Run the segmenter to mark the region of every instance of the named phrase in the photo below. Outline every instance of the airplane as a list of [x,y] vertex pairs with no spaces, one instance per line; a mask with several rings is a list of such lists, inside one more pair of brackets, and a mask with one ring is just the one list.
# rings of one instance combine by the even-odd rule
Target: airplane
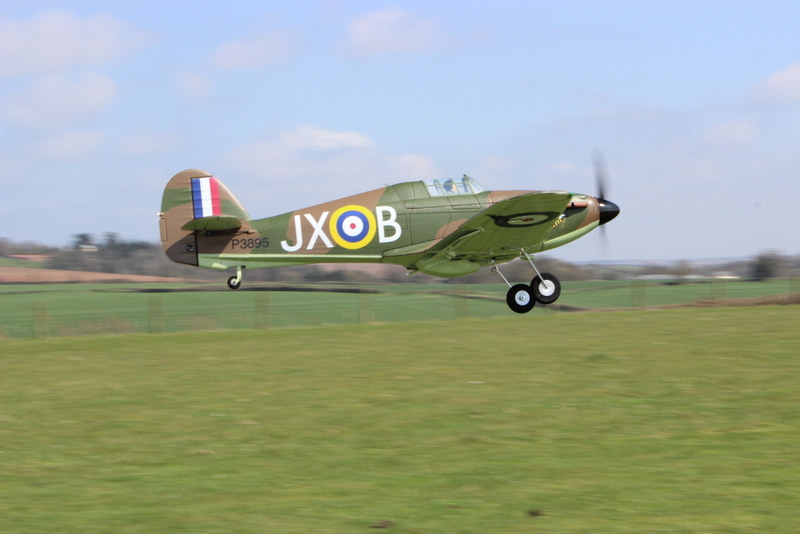
[[[561,294],[561,283],[552,273],[540,273],[533,262],[533,254],[562,246],[579,238],[614,219],[621,211],[617,205],[603,198],[602,171],[597,166],[599,193],[595,196],[559,191],[487,191],[471,178],[404,182],[267,218],[253,219],[220,179],[204,171],[193,169],[177,173],[166,185],[159,214],[160,236],[166,255],[174,262],[218,270],[236,268],[236,274],[227,280],[228,288],[239,289],[245,269],[324,263],[385,263],[403,266],[412,274],[418,272],[439,277],[456,277],[473,273],[488,265],[510,286],[506,298],[509,308],[516,313],[527,313],[537,304],[552,304]],[[511,284],[501,272],[499,266],[518,257],[527,260],[537,274],[529,284]]]

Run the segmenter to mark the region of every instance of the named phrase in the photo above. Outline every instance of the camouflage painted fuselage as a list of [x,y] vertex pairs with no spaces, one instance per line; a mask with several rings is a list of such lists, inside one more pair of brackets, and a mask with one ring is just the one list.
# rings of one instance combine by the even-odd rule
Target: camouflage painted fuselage
[[435,276],[450,277],[471,274],[482,266],[510,261],[523,251],[531,254],[564,245],[588,233],[601,223],[600,202],[594,197],[563,192],[511,191],[484,191],[467,177],[457,184],[433,187],[427,182],[405,182],[268,218],[252,219],[242,205],[220,181],[204,171],[188,170],[175,175],[167,185],[163,195],[160,218],[161,239],[167,256],[175,262],[221,270],[231,267],[255,268],[331,262],[391,263]]

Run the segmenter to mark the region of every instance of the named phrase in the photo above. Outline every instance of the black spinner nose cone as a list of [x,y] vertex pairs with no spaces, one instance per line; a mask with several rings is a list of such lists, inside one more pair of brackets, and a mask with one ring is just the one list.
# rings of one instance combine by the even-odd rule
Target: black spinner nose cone
[[620,208],[616,204],[612,202],[602,198],[598,198],[598,204],[600,213],[599,220],[599,224],[602,225],[614,219],[620,212]]

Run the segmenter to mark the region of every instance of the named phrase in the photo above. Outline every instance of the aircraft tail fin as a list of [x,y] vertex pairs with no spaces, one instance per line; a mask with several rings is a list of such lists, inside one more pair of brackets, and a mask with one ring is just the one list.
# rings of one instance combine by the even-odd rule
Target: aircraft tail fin
[[160,234],[165,253],[172,261],[198,266],[198,234],[203,235],[226,233],[234,234],[241,228],[247,225],[251,218],[243,206],[219,179],[204,171],[194,169],[183,171],[177,174],[167,183],[162,198],[160,218]]

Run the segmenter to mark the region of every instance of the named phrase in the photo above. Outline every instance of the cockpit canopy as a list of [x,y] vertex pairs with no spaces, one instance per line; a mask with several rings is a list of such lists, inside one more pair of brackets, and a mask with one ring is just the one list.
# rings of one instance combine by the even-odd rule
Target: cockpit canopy
[[476,194],[486,190],[474,180],[466,175],[460,179],[448,179],[444,181],[434,180],[430,180],[424,182],[431,197],[449,195]]

